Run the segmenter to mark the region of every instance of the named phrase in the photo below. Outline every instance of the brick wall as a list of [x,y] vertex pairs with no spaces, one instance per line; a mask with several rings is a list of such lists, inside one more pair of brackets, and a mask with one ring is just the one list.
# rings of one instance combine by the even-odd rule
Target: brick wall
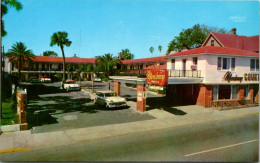
[[244,99],[244,85],[239,85],[238,98],[238,100],[240,100]]
[[19,119],[20,124],[21,122],[20,130],[27,130],[28,128],[28,124],[26,122],[26,114],[27,98],[27,93],[25,91],[19,90],[17,92],[17,112]]
[[137,110],[142,111],[140,112],[145,112],[146,110],[146,98],[144,98],[144,96],[146,89],[145,91],[145,86],[143,85],[137,85]]
[[116,94],[116,96],[120,96],[121,94],[121,90],[120,89],[121,83],[119,82],[113,82],[113,87],[114,91]]
[[212,105],[212,85],[207,85],[199,84],[199,91],[197,101],[197,105],[200,105],[206,107],[211,107]]

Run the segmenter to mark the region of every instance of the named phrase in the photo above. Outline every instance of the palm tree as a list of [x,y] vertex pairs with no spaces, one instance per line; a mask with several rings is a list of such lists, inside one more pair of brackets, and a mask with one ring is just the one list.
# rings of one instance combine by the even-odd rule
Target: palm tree
[[120,63],[120,61],[117,57],[113,57],[113,54],[107,53],[107,54],[102,55],[104,56],[97,56],[96,59],[96,65],[98,64],[103,65],[101,66],[105,69],[104,70],[106,77],[109,77],[109,75],[112,75],[113,71],[114,70],[117,63]]
[[1,35],[2,37],[6,35],[8,33],[5,30],[4,26],[3,15],[7,14],[8,12],[8,7],[13,7],[18,11],[22,9],[23,5],[19,2],[16,0],[1,0]]
[[9,57],[10,62],[16,63],[16,64],[18,71],[18,80],[20,80],[20,72],[25,62],[31,62],[34,57],[35,59],[35,56],[32,51],[33,50],[28,50],[24,43],[20,42],[16,42],[16,43],[12,45],[12,49],[9,49],[6,55]]
[[159,44],[158,49],[161,55],[162,46],[160,45]]
[[76,71],[78,75],[79,83],[80,88],[81,86],[81,74],[84,69],[85,66],[81,64],[80,64],[76,70]]
[[68,37],[68,33],[66,32],[62,32],[58,31],[60,32],[54,33],[53,34],[51,37],[51,41],[50,46],[52,46],[56,45],[60,47],[62,52],[63,60],[63,79],[62,81],[64,84],[65,80],[65,61],[64,46],[70,47],[68,46],[70,46],[72,42],[66,37]]
[[71,76],[72,69],[72,65],[71,64],[67,64],[66,67],[66,69],[70,78],[71,80],[72,78],[72,74]]
[[154,49],[155,48],[151,47],[149,49],[152,55],[153,55]]

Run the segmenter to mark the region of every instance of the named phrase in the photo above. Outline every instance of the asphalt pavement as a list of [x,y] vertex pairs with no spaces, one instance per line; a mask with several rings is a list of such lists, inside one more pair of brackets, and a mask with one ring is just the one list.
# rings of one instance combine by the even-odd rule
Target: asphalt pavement
[[219,162],[257,162],[259,157],[258,154],[258,141],[259,133],[258,115],[250,115],[246,116],[243,116],[202,123],[197,123],[175,127],[135,133],[90,141],[81,142],[63,146],[38,149],[1,155],[1,161],[182,161]]

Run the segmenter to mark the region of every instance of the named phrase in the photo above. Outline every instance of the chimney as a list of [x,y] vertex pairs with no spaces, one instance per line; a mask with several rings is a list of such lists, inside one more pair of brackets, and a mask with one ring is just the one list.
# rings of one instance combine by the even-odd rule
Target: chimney
[[121,51],[118,55],[119,60],[123,59],[122,58],[122,54]]
[[233,28],[232,31],[232,33],[235,37],[236,35],[236,28]]

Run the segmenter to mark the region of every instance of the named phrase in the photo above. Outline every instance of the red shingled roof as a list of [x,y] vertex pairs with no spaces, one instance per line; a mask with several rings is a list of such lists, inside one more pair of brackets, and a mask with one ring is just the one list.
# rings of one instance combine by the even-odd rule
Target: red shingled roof
[[166,70],[167,69],[167,65],[153,65],[149,66],[143,69],[149,69],[147,70],[155,69]]
[[200,54],[204,53],[217,54],[228,54],[233,55],[250,56],[254,56],[258,57],[259,55],[260,54],[255,52],[243,50],[231,48],[223,47],[207,46],[203,46],[205,47],[201,47],[185,51],[172,54],[164,57],[179,56],[185,55]]
[[255,36],[248,37],[246,36],[240,36],[231,34],[227,34],[221,33],[211,32],[212,35],[219,41],[220,41],[223,46],[226,47],[234,48],[243,50],[254,51],[259,51],[259,35]]
[[166,58],[165,60],[164,56],[160,56],[158,57],[144,58],[138,59],[124,60],[122,60],[123,65],[124,64],[138,63],[142,63],[145,62],[143,63],[150,62],[166,62]]
[[[66,63],[95,63],[95,58],[86,58],[70,57],[66,57],[65,60]],[[63,62],[63,58],[62,57],[46,56],[37,56],[32,60],[39,62]]]

